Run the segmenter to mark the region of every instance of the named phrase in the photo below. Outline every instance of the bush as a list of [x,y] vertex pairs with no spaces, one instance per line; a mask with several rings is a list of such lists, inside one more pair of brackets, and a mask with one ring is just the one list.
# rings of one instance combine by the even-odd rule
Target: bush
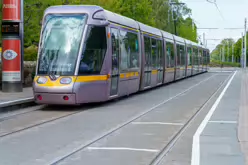
[[216,60],[211,60],[210,64],[208,65],[211,67],[221,67],[222,64],[223,66],[224,67],[240,67],[240,63],[225,62],[223,62]]
[[38,47],[37,47],[33,45],[31,46],[30,46],[24,49],[24,61],[36,61],[37,59]]

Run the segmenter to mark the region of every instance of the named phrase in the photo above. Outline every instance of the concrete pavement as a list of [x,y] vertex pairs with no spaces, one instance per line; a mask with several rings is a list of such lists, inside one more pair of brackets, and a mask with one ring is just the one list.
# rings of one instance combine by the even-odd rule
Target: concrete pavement
[[[248,153],[247,144],[248,140],[247,127],[247,106],[246,99],[248,95],[248,76],[246,72],[242,71],[238,71],[231,81],[222,98],[219,99],[233,74],[234,69],[228,69],[227,72],[220,72],[221,70],[216,69],[211,72],[171,84],[115,101],[97,105],[92,107],[79,107],[73,109],[62,107],[44,107],[36,112],[16,117],[13,123],[14,118],[10,120],[0,121],[0,126],[4,126],[4,131],[10,132],[10,135],[0,138],[0,165],[10,165],[18,163],[27,165],[32,164],[79,164],[90,165],[94,164],[111,165],[147,165],[151,163],[165,146],[167,146],[175,136],[191,118],[195,114],[199,112],[182,134],[182,135],[168,153],[161,160],[160,165],[197,165],[191,163],[193,137],[203,122],[215,105],[217,105],[202,131],[199,137],[200,141],[199,145],[200,150],[199,155],[200,165],[231,164],[244,165],[246,156]],[[39,122],[41,124],[25,130],[11,133],[15,129],[34,125]],[[72,112],[77,113],[60,118],[58,117],[69,114]],[[58,118],[52,122],[52,118]]]

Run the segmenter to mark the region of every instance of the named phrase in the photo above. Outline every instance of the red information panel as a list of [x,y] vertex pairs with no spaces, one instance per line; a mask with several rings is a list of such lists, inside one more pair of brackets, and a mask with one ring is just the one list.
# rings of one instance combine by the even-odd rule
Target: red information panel
[[18,39],[3,39],[2,44],[3,49],[2,52],[2,81],[21,81],[21,41]]
[[21,0],[3,0],[2,12],[3,12],[2,20],[11,20],[15,21],[16,20],[20,20],[21,18]]

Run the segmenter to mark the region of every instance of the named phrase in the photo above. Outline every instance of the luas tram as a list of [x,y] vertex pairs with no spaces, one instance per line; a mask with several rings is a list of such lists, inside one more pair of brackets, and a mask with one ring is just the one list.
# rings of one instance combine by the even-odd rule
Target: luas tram
[[101,102],[148,89],[207,71],[209,60],[209,50],[198,44],[147,25],[134,20],[106,10],[98,6],[81,5],[73,6],[53,6],[45,10],[42,25],[36,71],[36,75],[33,84],[33,89],[36,103],[43,104],[78,104],[94,102]]

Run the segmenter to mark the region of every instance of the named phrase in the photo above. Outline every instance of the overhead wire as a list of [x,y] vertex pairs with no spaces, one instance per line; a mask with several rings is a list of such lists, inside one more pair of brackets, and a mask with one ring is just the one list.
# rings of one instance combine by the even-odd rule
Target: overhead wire
[[212,1],[208,0],[205,0],[208,2],[214,4],[218,11],[223,20],[225,20],[225,19],[218,6],[216,0],[210,0]]

